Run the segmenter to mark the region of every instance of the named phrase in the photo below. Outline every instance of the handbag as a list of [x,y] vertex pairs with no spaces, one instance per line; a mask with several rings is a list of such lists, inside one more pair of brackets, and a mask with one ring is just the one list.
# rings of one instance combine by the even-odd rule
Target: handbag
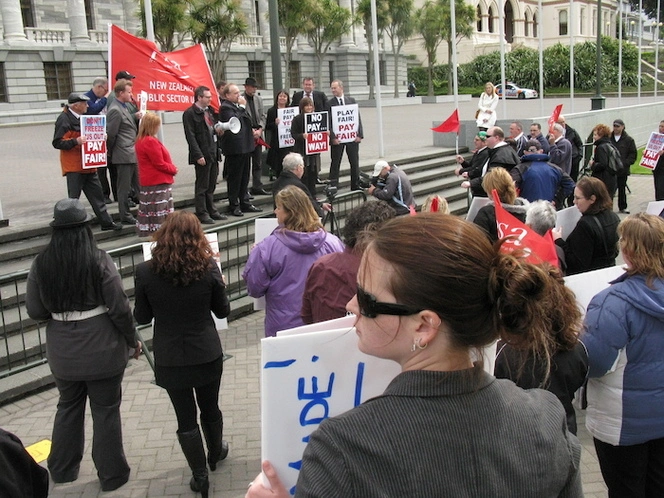
[[480,109],[477,109],[475,115],[475,119],[477,119],[478,118],[480,113]]

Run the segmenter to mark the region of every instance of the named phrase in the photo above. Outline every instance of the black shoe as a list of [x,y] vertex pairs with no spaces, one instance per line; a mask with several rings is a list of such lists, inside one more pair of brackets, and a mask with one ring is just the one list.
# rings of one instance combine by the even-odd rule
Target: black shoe
[[625,214],[630,214],[630,211],[627,209],[622,209],[618,211],[620,212],[618,213]]
[[135,225],[137,224],[137,220],[131,215],[127,215],[121,219],[121,223],[124,225]]
[[137,204],[132,200],[131,199],[127,201],[127,206],[130,208],[135,208]]
[[200,216],[199,219],[200,223],[203,224],[213,224],[215,223],[212,217],[211,217],[207,215],[203,216]]
[[123,229],[122,224],[116,223],[110,223],[112,224],[102,226],[101,229],[103,231],[119,231]]
[[241,211],[247,213],[251,213],[262,212],[262,209],[258,207],[252,205],[249,205],[241,207]]
[[104,203],[108,205],[109,204],[113,203],[113,201],[108,197],[104,197]]
[[328,180],[324,180],[320,178],[317,178],[316,180],[316,184],[327,184],[331,182]]
[[271,194],[262,188],[257,188],[255,189],[251,189],[250,192],[253,195],[271,195]]
[[244,214],[240,208],[238,207],[237,207],[233,209],[231,213],[233,216],[240,217],[244,216]]
[[255,199],[254,195],[251,195],[249,192],[247,195],[247,200],[249,200],[250,201]]
[[217,212],[218,213],[214,213],[210,214],[210,218],[211,218],[214,220],[227,220],[227,216]]

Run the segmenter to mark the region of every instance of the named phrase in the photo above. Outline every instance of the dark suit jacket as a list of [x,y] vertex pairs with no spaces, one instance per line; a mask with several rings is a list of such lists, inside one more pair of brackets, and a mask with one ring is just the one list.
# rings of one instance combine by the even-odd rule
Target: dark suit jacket
[[237,117],[241,123],[241,130],[236,134],[226,132],[221,136],[222,146],[223,155],[235,155],[251,153],[255,148],[255,141],[253,135],[251,120],[249,115],[244,108],[240,107],[229,101],[226,100],[222,103],[219,115],[219,121],[224,123],[229,121],[233,117]]
[[550,162],[551,162],[559,166],[563,171],[569,175],[571,171],[573,148],[570,141],[563,137],[552,145],[549,152]]
[[[329,113],[328,117],[329,121],[330,137],[330,141],[335,140],[335,135],[332,130],[332,117],[331,108],[339,105],[338,99],[335,97],[333,97],[328,100],[327,109]],[[345,105],[356,104],[355,99],[344,94],[343,99]],[[359,122],[358,136],[363,139],[363,128],[360,114],[359,116],[358,114]]]
[[217,160],[217,145],[214,138],[215,134],[214,130],[207,126],[204,112],[208,112],[213,124],[215,121],[215,115],[212,109],[203,111],[198,105],[194,104],[183,113],[183,124],[185,136],[189,147],[189,154],[188,158],[189,164],[196,164],[197,160],[204,156],[207,164],[210,164]]
[[[279,191],[291,185],[300,189],[306,193],[319,217],[324,217],[324,211],[320,205],[313,197],[308,189],[300,179],[291,171],[283,170],[272,186],[273,202],[276,195]],[[276,208],[276,203],[273,204]]]
[[123,106],[121,102],[116,99],[108,106],[107,117],[107,149],[111,164],[135,164],[137,161],[134,146],[137,134],[137,125],[127,107]]
[[[316,112],[321,112],[327,110],[328,103],[328,99],[325,93],[317,90],[313,90],[312,94],[314,103],[314,107]],[[304,96],[304,91],[297,91],[299,92],[294,92],[291,103],[291,106],[299,106],[300,101]]]

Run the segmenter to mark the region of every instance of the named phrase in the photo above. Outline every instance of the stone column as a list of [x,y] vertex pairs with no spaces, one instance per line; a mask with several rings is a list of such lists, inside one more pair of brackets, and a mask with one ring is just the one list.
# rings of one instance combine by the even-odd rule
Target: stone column
[[269,8],[267,0],[259,0],[258,5],[259,12],[256,14],[259,16],[258,20],[260,27],[262,38],[262,44],[263,48],[269,51],[271,49],[270,38],[269,20],[267,16],[268,14]]
[[[340,47],[351,47],[355,45],[353,34],[354,26],[349,33],[342,35],[340,45]],[[351,0],[340,0],[339,5],[344,8],[348,9],[349,11],[353,12],[353,9],[351,7]]]
[[13,42],[21,42],[27,40],[24,29],[19,0],[0,0],[0,9],[3,25],[3,33],[4,39],[9,45]]
[[67,0],[68,19],[70,30],[70,39],[72,45],[78,45],[91,43],[87,27],[85,7],[84,0]]

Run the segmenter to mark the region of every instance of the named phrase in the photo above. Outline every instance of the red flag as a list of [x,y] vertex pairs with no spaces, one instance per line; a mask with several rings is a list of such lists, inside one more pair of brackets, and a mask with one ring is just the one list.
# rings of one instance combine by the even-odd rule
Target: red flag
[[525,261],[535,264],[547,262],[556,267],[559,267],[558,258],[550,229],[545,236],[541,236],[504,209],[501,204],[499,197],[495,189],[491,192],[495,205],[495,211],[498,235],[499,239],[508,237],[501,246],[501,252],[506,253],[510,253],[516,250],[523,251]]
[[147,109],[157,111],[184,111],[194,103],[194,89],[199,86],[208,86],[212,94],[212,105],[218,108],[220,103],[211,72],[202,45],[197,45],[173,52],[167,53],[160,53],[153,42],[133,36],[112,24],[109,35],[109,64],[110,82],[118,71],[125,70],[137,77],[132,80],[134,97],[138,97],[141,91],[147,92],[148,100]]
[[458,109],[454,109],[456,110],[450,115],[450,117],[437,127],[431,129],[437,132],[451,132],[458,133],[460,128],[460,123],[459,118]]
[[549,131],[549,133],[552,133],[554,124],[557,123],[559,117],[562,110],[563,104],[559,104],[554,108],[553,112],[548,121]]

